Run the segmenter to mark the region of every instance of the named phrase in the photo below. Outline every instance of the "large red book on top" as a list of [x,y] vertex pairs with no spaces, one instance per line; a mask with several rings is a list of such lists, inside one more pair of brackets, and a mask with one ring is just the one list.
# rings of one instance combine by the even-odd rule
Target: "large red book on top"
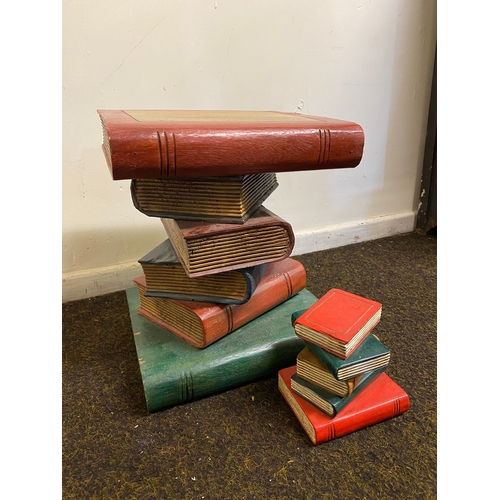
[[410,401],[407,393],[385,373],[382,373],[372,382],[355,398],[336,415],[332,418],[291,390],[291,376],[296,373],[296,365],[278,371],[278,388],[308,436],[314,445],[320,444],[340,437],[404,413],[410,408]]
[[352,122],[325,117],[271,111],[205,110],[100,110],[99,114],[103,130],[103,150],[113,179],[155,179],[245,175],[269,172],[282,172],[355,167],[360,163],[364,145],[364,133],[361,126]]
[[379,302],[359,296],[343,290],[331,289],[312,306],[294,320],[293,324],[297,335],[307,341],[318,346],[344,360],[365,340],[379,321],[381,316],[382,306]]

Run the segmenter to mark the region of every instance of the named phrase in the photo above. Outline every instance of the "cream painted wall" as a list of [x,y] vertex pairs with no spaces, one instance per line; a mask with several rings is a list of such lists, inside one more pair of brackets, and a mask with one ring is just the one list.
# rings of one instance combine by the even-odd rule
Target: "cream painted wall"
[[339,118],[360,123],[367,134],[363,162],[356,169],[278,174],[279,186],[265,205],[293,225],[297,240],[294,255],[413,230],[416,213],[434,54],[436,43],[436,0],[381,0],[251,1],[83,0],[75,3],[65,0],[63,4],[62,185],[63,300],[68,301],[130,287],[130,278],[137,274],[137,259],[166,237],[161,223],[138,212],[131,203],[128,181],[112,181],[101,150],[102,134],[96,108],[246,109],[288,111]]

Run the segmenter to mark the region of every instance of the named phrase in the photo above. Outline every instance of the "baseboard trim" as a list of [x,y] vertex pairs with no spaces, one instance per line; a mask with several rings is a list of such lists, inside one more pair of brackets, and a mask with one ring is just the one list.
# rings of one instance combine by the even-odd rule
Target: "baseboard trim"
[[[312,230],[295,232],[295,244],[292,256],[305,254],[385,237],[412,232],[415,228],[416,216],[414,212],[405,213],[378,217],[366,220],[334,225]],[[127,289],[131,286],[132,280],[140,275],[142,271],[140,265],[137,261],[133,261],[110,266],[74,272],[63,273],[62,280],[62,303],[93,297]]]
[[295,233],[296,242],[291,256],[300,255],[372,240],[399,234],[411,232],[415,229],[416,219],[416,212],[408,212],[397,214],[377,217],[365,220],[333,225],[311,230]]
[[123,290],[130,288],[133,279],[141,275],[142,271],[140,264],[135,261],[109,266],[74,272],[63,273],[62,286],[62,302],[68,302],[92,297]]

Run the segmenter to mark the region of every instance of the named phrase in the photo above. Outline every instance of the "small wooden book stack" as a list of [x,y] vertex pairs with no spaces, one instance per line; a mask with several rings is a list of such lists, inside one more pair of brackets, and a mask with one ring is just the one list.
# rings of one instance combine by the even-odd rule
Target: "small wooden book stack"
[[409,396],[385,372],[390,360],[390,352],[372,332],[381,319],[382,305],[375,301],[338,289],[331,289],[308,309],[295,312],[292,316],[292,322],[297,336],[305,341],[306,345],[298,354],[295,365],[282,369],[278,373],[278,388],[313,444],[320,444],[403,413],[409,408]]
[[305,345],[296,335],[289,319],[294,310],[309,308],[317,299],[306,290],[306,275],[303,265],[290,257],[295,241],[291,225],[265,207],[264,203],[278,187],[276,172],[356,167],[360,162],[364,144],[363,129],[355,123],[327,118],[266,111],[98,110],[103,130],[103,151],[113,180],[130,179],[131,201],[142,214],[160,219],[167,237],[139,260],[143,274],[134,280],[135,288],[126,290],[148,409],[152,411],[197,398],[274,373],[290,364]]

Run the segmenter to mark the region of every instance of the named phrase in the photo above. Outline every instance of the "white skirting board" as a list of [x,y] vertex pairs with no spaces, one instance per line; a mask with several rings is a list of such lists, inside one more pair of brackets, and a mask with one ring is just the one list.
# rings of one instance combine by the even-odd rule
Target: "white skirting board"
[[295,232],[295,245],[291,256],[304,254],[348,245],[410,232],[415,229],[416,219],[416,212],[408,212],[393,215],[382,216],[364,220],[328,226],[302,232]]
[[130,288],[133,285],[132,280],[142,274],[142,269],[140,265],[137,261],[132,261],[111,266],[96,268],[75,272],[71,272],[63,273],[62,280],[62,303],[93,297]]
[[[405,233],[411,232],[415,229],[416,215],[413,211],[406,213],[378,217],[367,220],[329,226],[295,233],[295,244],[292,256],[324,250]],[[62,280],[62,302],[68,302],[92,297],[123,290],[132,286],[132,280],[142,274],[141,266],[136,260],[111,266],[91,269],[80,271],[63,273]]]

